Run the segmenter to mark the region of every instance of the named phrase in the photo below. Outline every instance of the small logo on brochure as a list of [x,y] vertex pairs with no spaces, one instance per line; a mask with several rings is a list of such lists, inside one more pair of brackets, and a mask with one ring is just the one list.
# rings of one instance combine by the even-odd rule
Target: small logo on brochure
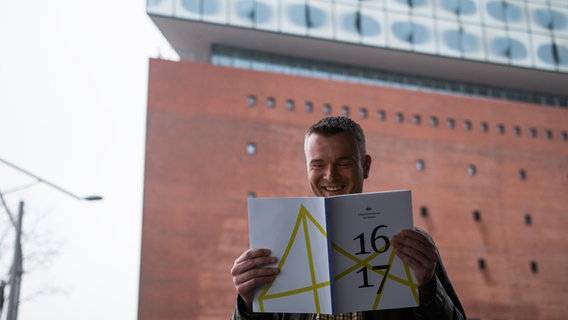
[[381,214],[381,212],[379,211],[373,211],[373,208],[371,207],[366,207],[365,210],[365,212],[358,213],[357,215],[360,217],[364,219],[372,219],[376,217],[374,216]]

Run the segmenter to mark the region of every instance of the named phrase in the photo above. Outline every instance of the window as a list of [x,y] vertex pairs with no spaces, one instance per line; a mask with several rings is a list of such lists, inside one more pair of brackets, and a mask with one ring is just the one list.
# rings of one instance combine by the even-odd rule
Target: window
[[547,137],[547,139],[552,140],[553,138],[553,131],[549,129],[548,128],[545,132]]
[[505,132],[505,126],[502,124],[498,124],[497,126],[497,130],[500,134],[504,134]]
[[476,167],[474,166],[476,165],[470,164],[468,167],[468,173],[471,177],[472,176],[476,175],[477,171]]
[[342,115],[346,117],[348,117],[350,113],[350,110],[348,106],[343,106],[342,109]]
[[326,103],[326,105],[325,103],[323,107],[324,113],[324,114],[328,115],[331,114],[332,110],[332,108],[330,104]]
[[537,136],[537,129],[533,127],[534,128],[531,128],[529,129],[529,133],[532,138],[536,138]]
[[455,120],[452,118],[448,118],[447,120],[447,124],[448,128],[452,129],[455,128]]
[[379,110],[377,113],[377,118],[381,121],[385,121],[386,119],[386,112],[383,110]]
[[521,128],[518,126],[516,126],[512,129],[514,130],[514,134],[517,136],[521,136]]
[[482,132],[486,132],[485,133],[489,131],[489,126],[487,122],[482,122],[481,124],[481,128]]
[[428,215],[428,208],[424,206],[421,206],[420,210],[422,218],[423,217],[427,217]]
[[479,258],[478,261],[478,267],[480,270],[484,270],[486,267],[486,263],[484,259],[483,258]]
[[256,198],[256,193],[251,191],[250,190],[247,194],[247,198]]
[[425,169],[425,164],[423,160],[422,159],[418,159],[416,162],[416,166],[417,170],[422,171]]
[[475,221],[479,222],[481,219],[481,215],[479,211],[478,210],[474,210],[476,211],[473,211],[473,217],[474,221]]
[[470,120],[465,120],[464,123],[464,129],[470,131],[472,128],[472,124]]
[[366,108],[360,108],[359,113],[360,117],[363,118],[367,118],[368,116],[368,112]]
[[402,123],[404,120],[404,116],[403,114],[399,112],[400,113],[396,113],[396,120],[397,122]]
[[313,112],[313,106],[312,102],[308,101],[305,104],[305,111],[309,113]]
[[532,218],[530,213],[526,213],[524,217],[525,223],[528,226],[532,225]]
[[255,95],[249,95],[248,98],[248,105],[251,106],[251,107],[256,105],[257,100]]
[[537,274],[538,272],[538,263],[535,261],[531,261],[530,266],[531,271],[533,274]]
[[413,116],[413,120],[414,124],[419,125],[421,124],[421,116],[416,114],[416,115]]
[[268,97],[266,103],[269,108],[274,108],[275,106],[275,99],[273,97],[269,97],[269,99]]
[[294,104],[294,100],[290,99],[289,98],[286,102],[286,107],[287,109],[292,111],[292,109],[293,111],[295,106]]
[[257,147],[255,143],[248,143],[246,147],[246,150],[247,154],[251,155],[256,154],[257,150]]
[[438,118],[435,116],[431,116],[430,119],[430,123],[432,127],[437,127],[439,122]]
[[525,179],[526,181],[527,175],[527,174],[525,170],[524,169],[520,169],[518,173],[518,175],[519,179],[524,181]]

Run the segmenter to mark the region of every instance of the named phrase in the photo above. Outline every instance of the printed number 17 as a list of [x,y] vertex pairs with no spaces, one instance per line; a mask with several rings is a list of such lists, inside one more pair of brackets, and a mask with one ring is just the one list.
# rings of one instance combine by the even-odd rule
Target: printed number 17
[[[384,286],[385,280],[387,279],[388,273],[390,269],[390,265],[380,265],[378,266],[374,266],[373,265],[372,270],[386,270],[383,276],[376,294],[381,294]],[[358,288],[374,287],[374,285],[370,285],[368,279],[368,268],[365,266],[357,271],[357,273],[362,273],[363,275],[363,285],[359,286]]]

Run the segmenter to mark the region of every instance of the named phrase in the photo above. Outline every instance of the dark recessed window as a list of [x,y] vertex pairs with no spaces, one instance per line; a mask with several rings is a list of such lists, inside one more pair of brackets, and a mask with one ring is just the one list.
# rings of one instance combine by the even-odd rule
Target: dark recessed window
[[416,166],[417,170],[422,171],[425,169],[425,164],[423,160],[422,159],[418,159],[416,162]]
[[514,130],[514,134],[517,136],[521,136],[521,134],[522,132],[520,127],[518,126],[516,126],[512,129]]
[[246,147],[246,152],[251,155],[256,154],[257,150],[257,147],[255,143],[248,143]]
[[472,164],[468,166],[468,173],[471,177],[472,176],[476,175],[477,171],[476,167],[474,167],[476,166]]
[[478,267],[481,271],[482,270],[486,269],[486,263],[484,259],[483,258],[479,258],[478,261]]
[[479,211],[478,210],[474,210],[476,211],[473,211],[473,217],[474,221],[480,221],[481,219],[481,215]]
[[360,108],[359,113],[360,117],[363,118],[367,118],[368,116],[368,112],[366,108]]
[[482,133],[483,132],[488,132],[489,130],[489,126],[487,122],[482,122],[480,126],[481,126]]
[[497,126],[497,130],[499,133],[500,134],[504,134],[505,132],[505,126],[502,124],[498,124]]
[[313,106],[312,102],[308,101],[305,104],[305,111],[309,113],[313,112]]
[[252,107],[252,106],[256,106],[257,100],[256,96],[254,95],[249,95],[248,98],[248,105]]
[[417,125],[420,125],[421,123],[421,116],[419,115],[414,115],[413,118],[413,123]]
[[400,113],[396,113],[396,120],[397,122],[402,123],[404,120],[404,116],[403,114],[399,112]]
[[520,180],[526,180],[527,178],[527,174],[525,170],[524,169],[520,169],[518,172],[518,176]]
[[247,194],[247,198],[256,198],[256,193],[251,191],[250,190]]
[[472,125],[471,121],[467,120],[465,120],[464,123],[464,129],[470,131],[472,129]]
[[379,110],[377,113],[377,118],[382,121],[385,121],[386,119],[386,112],[383,110]]
[[524,217],[525,223],[528,226],[532,225],[532,217],[530,213],[526,213]]
[[545,131],[547,139],[552,140],[553,138],[553,131],[549,129],[548,129]]
[[343,106],[342,109],[342,115],[346,117],[348,117],[350,113],[350,108],[347,106]]
[[274,108],[275,106],[275,99],[273,97],[269,97],[266,102],[268,107],[270,108]]
[[447,127],[451,129],[455,128],[455,120],[452,118],[448,118],[446,124],[447,122]]
[[420,210],[422,218],[423,217],[427,217],[428,215],[428,208],[424,206],[421,206]]
[[530,264],[530,268],[532,273],[535,274],[539,273],[538,272],[538,263],[536,261],[532,261]]
[[324,110],[324,114],[331,114],[332,110],[332,108],[330,104],[326,103],[325,105],[324,103],[323,110]]
[[435,116],[431,116],[430,119],[430,125],[433,127],[437,127],[439,123],[439,121],[437,117]]
[[529,133],[532,138],[536,138],[537,136],[537,129],[535,128],[530,128],[529,131]]
[[295,107],[294,100],[290,99],[289,98],[286,102],[286,108],[289,110],[294,110]]
[[568,132],[564,131],[561,133],[562,140],[564,141],[568,141]]

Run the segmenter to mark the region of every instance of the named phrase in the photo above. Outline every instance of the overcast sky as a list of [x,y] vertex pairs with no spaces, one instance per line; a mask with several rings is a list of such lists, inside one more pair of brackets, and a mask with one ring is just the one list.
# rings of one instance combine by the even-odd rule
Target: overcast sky
[[[97,1],[53,0],[6,0],[0,10],[0,157],[44,179],[80,196],[95,194],[103,196],[104,200],[96,202],[79,201],[41,183],[16,192],[11,190],[34,181],[0,162],[0,187],[13,214],[17,213],[19,200],[25,203],[24,228],[24,269],[19,316],[19,320],[52,319],[64,320],[137,319],[137,312],[143,185],[148,59],[159,55],[171,59],[178,59],[145,12],[145,0]],[[7,281],[11,262],[14,233],[4,209],[0,207],[0,279]],[[0,318],[6,319],[5,309]]]

